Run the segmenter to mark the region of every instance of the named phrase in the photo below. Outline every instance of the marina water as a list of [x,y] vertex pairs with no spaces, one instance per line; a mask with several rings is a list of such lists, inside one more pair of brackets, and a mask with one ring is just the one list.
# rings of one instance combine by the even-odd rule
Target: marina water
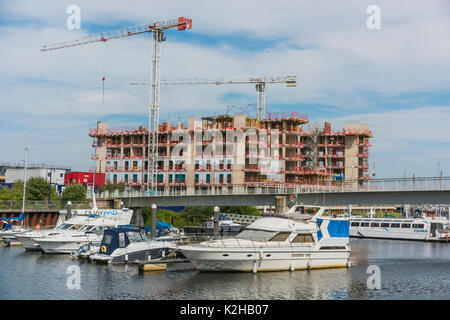
[[[290,300],[309,299],[450,299],[450,246],[445,243],[432,243],[394,240],[350,239],[352,268],[348,268],[287,272],[233,273],[200,273],[196,271],[160,272],[139,273],[137,265],[132,264],[122,265],[101,265],[84,261],[72,260],[68,255],[54,255],[37,252],[25,252],[22,247],[0,247],[0,299],[162,299],[166,300],[201,299],[250,299],[286,299]],[[69,266],[78,266],[80,271],[80,289],[68,289],[67,281],[71,274],[68,270]],[[370,266],[378,267],[380,279],[380,289],[370,289],[367,283],[372,274]]]

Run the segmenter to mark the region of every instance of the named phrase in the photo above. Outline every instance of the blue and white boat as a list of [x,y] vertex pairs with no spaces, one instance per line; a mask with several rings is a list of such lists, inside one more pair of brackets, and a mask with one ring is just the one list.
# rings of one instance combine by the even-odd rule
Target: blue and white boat
[[157,223],[158,236],[153,240],[148,238],[149,227],[140,229],[132,228],[114,228],[105,231],[97,253],[89,257],[96,262],[113,263],[142,262],[163,258],[168,254],[176,249],[178,242],[182,240],[181,236],[172,233],[170,226],[162,222]]
[[[24,218],[24,213],[20,213],[22,214],[17,217],[5,218],[1,218],[0,221],[0,237],[4,242],[7,246],[8,245],[12,242],[17,241],[16,236],[24,232],[28,231],[28,229],[22,226]],[[9,222],[17,222],[15,221],[20,221],[22,225],[14,225]]]
[[[281,215],[275,215],[264,216],[246,227],[243,231],[234,238],[206,241],[178,247],[182,254],[200,271],[240,271],[249,272],[294,270],[318,268],[347,267],[349,262],[350,249],[349,244],[349,220],[344,218],[334,218],[322,216],[325,211],[325,207],[297,205]],[[314,211],[313,216],[305,213],[309,211]]]
[[439,217],[431,218],[401,219],[391,218],[392,219],[380,218],[360,218],[350,218],[350,237],[387,239],[409,240],[426,241],[448,241],[450,236],[449,229],[450,225],[448,219]]

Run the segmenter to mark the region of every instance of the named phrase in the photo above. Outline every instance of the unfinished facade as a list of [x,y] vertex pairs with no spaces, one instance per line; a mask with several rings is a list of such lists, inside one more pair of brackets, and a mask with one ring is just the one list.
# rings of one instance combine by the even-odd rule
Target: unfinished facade
[[[306,116],[294,113],[271,113],[262,122],[245,115],[226,115],[205,117],[200,120],[188,119],[187,127],[178,122],[175,126],[169,121],[159,126],[157,183],[159,190],[179,190],[207,188],[227,188],[239,186],[278,185],[315,185],[340,184],[344,182],[360,183],[370,178],[368,174],[369,140],[372,136],[368,126],[357,123],[347,123],[342,131],[333,131],[330,124],[326,122],[323,128],[313,127],[307,130],[303,127],[308,121]],[[146,189],[148,178],[148,131],[144,126],[133,128],[108,128],[108,123],[98,121],[97,128],[90,129],[90,136],[94,138],[96,172],[105,173],[106,184],[122,183],[136,189]]]

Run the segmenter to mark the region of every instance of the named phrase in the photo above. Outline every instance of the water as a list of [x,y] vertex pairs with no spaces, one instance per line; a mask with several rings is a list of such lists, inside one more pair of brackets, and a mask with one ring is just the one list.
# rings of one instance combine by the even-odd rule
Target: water
[[[431,243],[385,240],[351,239],[351,260],[354,265],[350,268],[287,272],[249,273],[201,273],[193,271],[139,273],[137,265],[101,265],[72,259],[66,255],[50,255],[37,252],[27,252],[21,247],[0,247],[0,299],[162,299],[166,300],[177,299],[259,299],[287,299],[291,300],[310,299],[450,299],[450,245],[443,243]],[[366,270],[371,264],[380,267],[381,289],[377,290],[367,289],[367,280],[370,275]],[[79,266],[81,273],[81,289],[67,289],[67,279],[72,275],[67,272],[67,268],[72,265]]]

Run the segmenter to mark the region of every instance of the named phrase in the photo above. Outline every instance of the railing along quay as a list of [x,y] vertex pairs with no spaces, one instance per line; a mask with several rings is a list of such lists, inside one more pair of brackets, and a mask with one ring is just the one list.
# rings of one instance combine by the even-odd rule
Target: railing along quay
[[[34,210],[39,209],[37,210],[48,209],[63,209],[67,208],[67,203],[60,201],[56,202],[40,201],[25,201],[25,210]],[[22,209],[22,200],[0,200],[0,209]],[[72,209],[77,209],[88,208],[90,204],[84,203],[78,204],[72,204]]]
[[[311,185],[307,184],[297,185],[289,183],[268,185],[255,183],[251,185],[246,184],[242,185],[210,186],[196,187],[173,188],[167,187],[157,192],[148,192],[144,190],[106,191],[101,192],[98,196],[100,198],[126,198],[141,197],[164,196],[201,196],[234,195],[288,195],[297,194],[320,193],[359,192],[391,192],[414,191],[450,191],[450,177],[419,177],[417,178],[402,178],[374,179],[363,182],[356,180],[348,180],[342,183],[324,184]],[[90,192],[87,197],[91,197]]]

